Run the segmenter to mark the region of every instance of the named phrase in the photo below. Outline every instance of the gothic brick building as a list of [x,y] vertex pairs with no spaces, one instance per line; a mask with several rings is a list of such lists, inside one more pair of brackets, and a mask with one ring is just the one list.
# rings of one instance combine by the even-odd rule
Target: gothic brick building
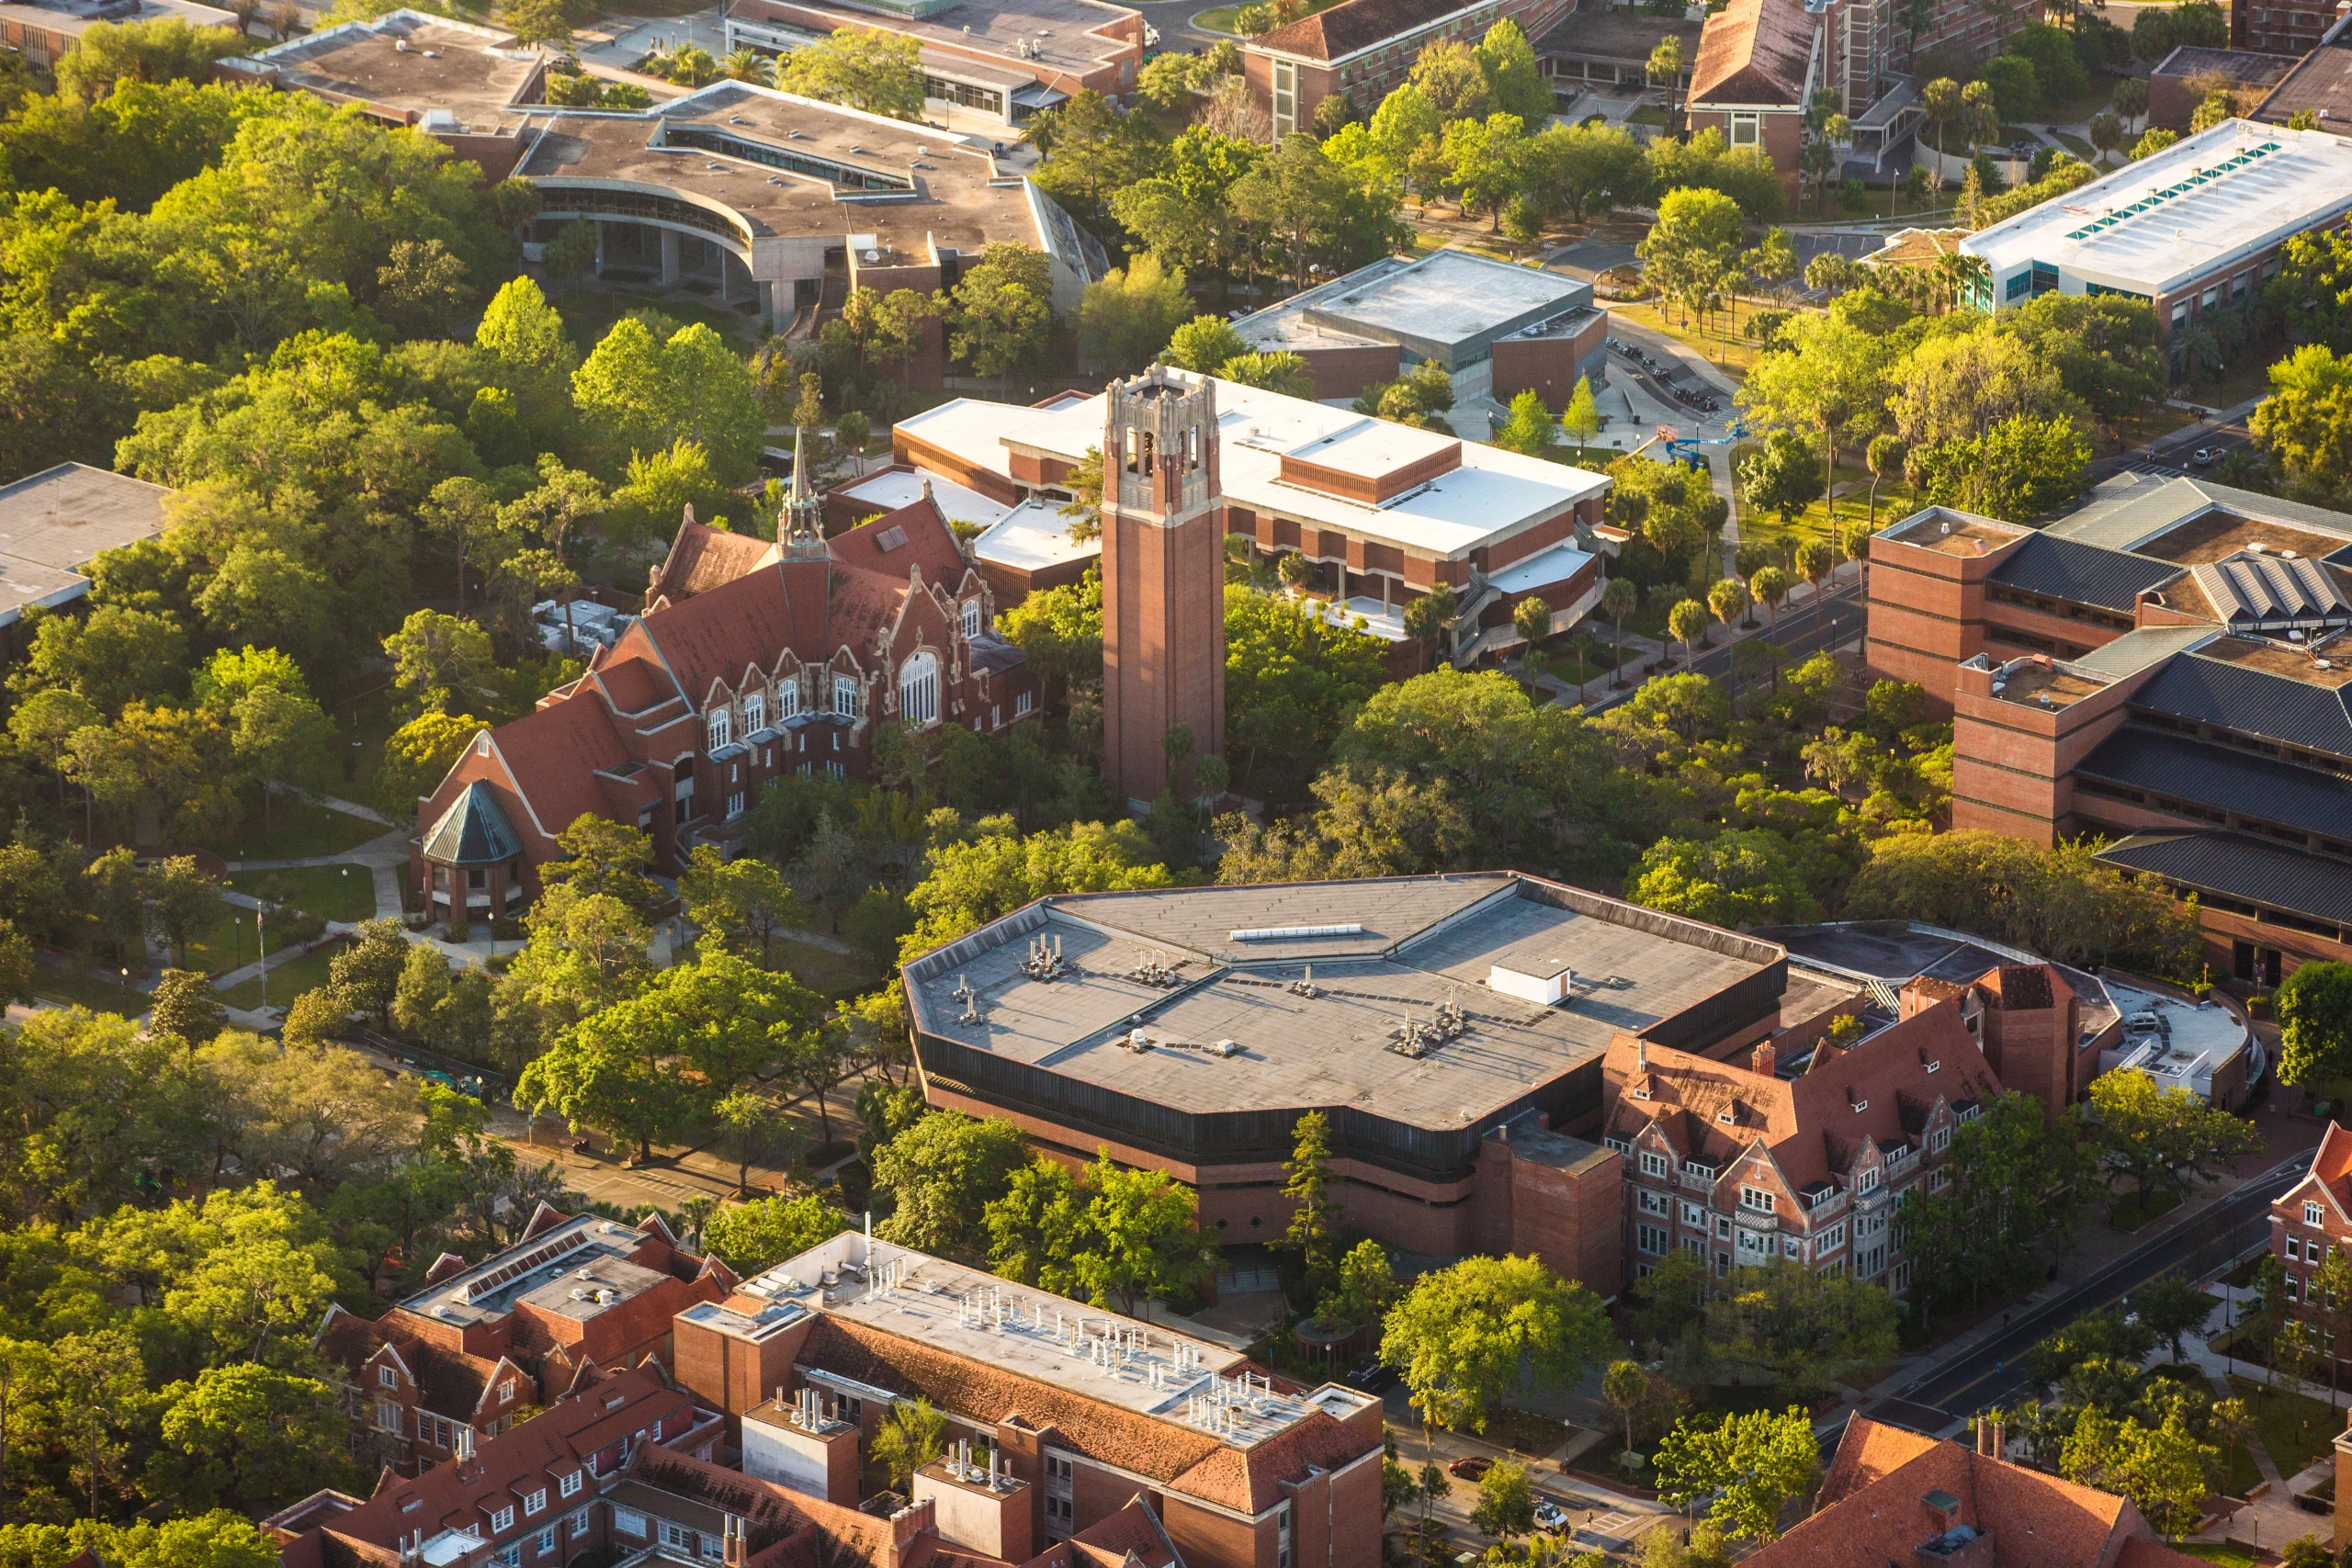
[[1903,1193],[1922,1181],[1937,1191],[1952,1130],[2001,1088],[1957,997],[1913,998],[1901,1021],[1871,1019],[1862,1036],[1844,1047],[1826,1038],[1832,1014],[1758,1044],[1745,1065],[1620,1037],[1605,1065],[1613,1100],[1604,1122],[1604,1144],[1625,1157],[1624,1210],[1631,1272],[1638,1278],[1677,1247],[1697,1253],[1716,1275],[1780,1259],[1883,1283],[1897,1295],[1908,1289],[1910,1269],[1894,1218]]
[[667,559],[651,572],[644,613],[572,682],[547,695],[533,714],[478,735],[432,795],[420,799],[411,863],[436,918],[478,919],[508,914],[537,892],[537,867],[560,854],[555,837],[582,815],[636,825],[652,839],[657,870],[673,875],[700,843],[734,851],[744,815],[763,782],[793,773],[864,776],[878,724],[905,723],[936,744],[949,725],[999,732],[1033,711],[1035,686],[1019,650],[994,635],[992,592],[929,496],[827,540],[820,536],[817,498],[797,491],[777,544],[684,522]]

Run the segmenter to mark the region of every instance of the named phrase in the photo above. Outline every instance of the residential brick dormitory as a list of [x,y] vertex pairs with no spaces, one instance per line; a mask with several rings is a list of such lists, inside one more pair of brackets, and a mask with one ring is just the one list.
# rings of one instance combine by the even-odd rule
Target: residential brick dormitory
[[[922,1568],[933,1562],[962,1568],[1363,1568],[1379,1556],[1384,1416],[1379,1399],[1330,1382],[1311,1388],[1276,1377],[1231,1350],[850,1232],[660,1320],[660,1353],[641,1349],[627,1371],[586,1359],[527,1421],[461,1427],[452,1446],[408,1476],[389,1471],[368,1500],[322,1491],[265,1521],[291,1568],[562,1568],[590,1552],[644,1553],[684,1568]],[[469,1320],[481,1287],[571,1290],[573,1231],[555,1224],[467,1272],[447,1276],[395,1314],[437,1320],[443,1306]],[[885,1492],[871,1444],[897,1402],[923,1399],[948,1419],[946,1451],[913,1473],[906,1495]],[[387,1319],[378,1343],[416,1361],[414,1336]],[[321,1346],[349,1337],[356,1319],[331,1314]],[[613,1276],[617,1259],[596,1257],[594,1276]],[[365,1370],[392,1364],[379,1349]]]

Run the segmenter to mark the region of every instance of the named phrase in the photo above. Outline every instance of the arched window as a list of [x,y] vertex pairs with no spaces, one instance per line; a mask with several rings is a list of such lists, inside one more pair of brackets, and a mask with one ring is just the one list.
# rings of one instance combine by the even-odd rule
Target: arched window
[[710,713],[707,723],[707,750],[717,751],[729,744],[730,737],[730,716],[726,710],[720,709]]
[[765,728],[765,702],[763,693],[754,692],[746,694],[742,700],[744,727],[748,737]]
[[961,619],[963,634],[967,640],[977,638],[982,632],[981,602],[976,597],[964,602],[961,607]]
[[899,675],[900,718],[906,723],[918,727],[928,725],[936,718],[938,711],[938,670],[936,657],[928,650],[916,653],[902,664]]

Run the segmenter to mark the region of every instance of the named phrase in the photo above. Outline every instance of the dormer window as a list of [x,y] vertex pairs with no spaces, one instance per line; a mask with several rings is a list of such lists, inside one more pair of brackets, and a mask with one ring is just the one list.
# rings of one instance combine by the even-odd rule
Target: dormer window
[[398,1374],[392,1367],[385,1365],[378,1367],[378,1380],[380,1387],[390,1389],[398,1387]]
[[2316,1226],[2323,1223],[2323,1208],[2321,1203],[2315,1201],[2306,1201],[2302,1206],[2303,1224]]
[[502,1403],[511,1403],[515,1396],[517,1385],[514,1379],[509,1378],[502,1381],[499,1393],[499,1398]]
[[1927,1074],[1932,1075],[1939,1071],[1940,1066],[1939,1060],[1928,1060],[1924,1063],[1924,1069]]
[[711,713],[707,724],[707,750],[715,751],[728,745],[730,738],[730,716],[724,709]]
[[1736,1121],[1736,1111],[1735,1107],[1727,1105],[1717,1113],[1716,1119],[1719,1123],[1727,1124],[1734,1124]]
[[847,675],[836,675],[833,682],[832,699],[832,712],[839,716],[854,719],[858,716],[859,683],[854,677]]
[[560,1495],[568,1498],[580,1493],[583,1483],[582,1472],[576,1470],[560,1478],[559,1488]]
[[799,712],[799,686],[797,679],[787,679],[779,682],[777,689],[779,720],[797,716]]
[[1852,1112],[1859,1114],[1867,1111],[1870,1101],[1866,1099],[1854,1100],[1851,1104]]
[[1865,1194],[1874,1191],[1879,1188],[1881,1180],[1881,1170],[1877,1168],[1873,1167],[1863,1170],[1859,1174],[1856,1184],[1858,1192]]
[[961,615],[963,634],[967,640],[977,638],[982,632],[982,615],[980,601],[977,597],[962,602]]
[[765,702],[763,694],[752,692],[742,699],[743,721],[747,735],[765,728]]

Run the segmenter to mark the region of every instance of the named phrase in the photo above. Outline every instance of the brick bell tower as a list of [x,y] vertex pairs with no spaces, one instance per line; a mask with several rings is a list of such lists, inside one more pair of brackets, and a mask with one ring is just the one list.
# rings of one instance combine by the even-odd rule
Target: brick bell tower
[[[1162,365],[1109,387],[1106,395],[1102,521],[1104,637],[1104,773],[1114,792],[1132,801],[1150,802],[1169,782],[1164,739],[1171,724],[1183,723],[1195,738],[1194,757],[1222,752],[1225,704],[1224,560],[1225,507],[1220,485],[1214,384],[1203,378],[1192,385]],[[1188,778],[1176,781],[1181,796],[1190,785]]]

